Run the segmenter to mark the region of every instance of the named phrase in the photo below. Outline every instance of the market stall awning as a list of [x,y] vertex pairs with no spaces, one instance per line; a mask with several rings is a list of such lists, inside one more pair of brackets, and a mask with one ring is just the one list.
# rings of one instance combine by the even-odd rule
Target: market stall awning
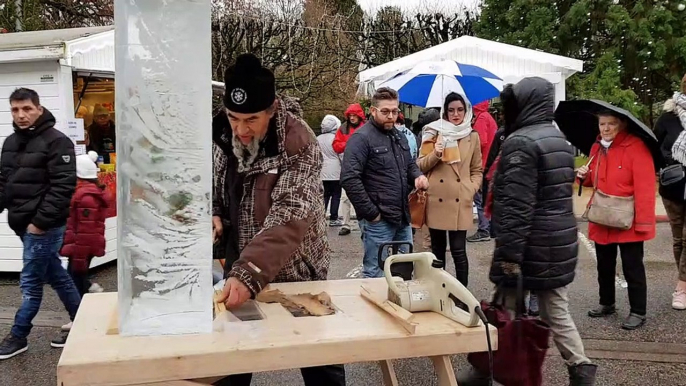
[[372,68],[361,71],[358,75],[358,79],[362,87],[374,86],[374,83],[384,80],[402,71],[407,70],[421,61],[447,59],[463,63],[479,66],[497,75],[508,82],[508,78],[513,78],[543,74],[560,73],[563,80],[574,74],[583,70],[583,61],[539,51],[468,36],[458,38]]

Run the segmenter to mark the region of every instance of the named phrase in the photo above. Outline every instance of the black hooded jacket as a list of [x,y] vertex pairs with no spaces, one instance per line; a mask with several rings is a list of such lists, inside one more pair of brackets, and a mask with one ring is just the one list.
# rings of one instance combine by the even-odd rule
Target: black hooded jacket
[[490,275],[491,282],[508,286],[516,285],[516,279],[505,274],[501,263],[513,263],[521,265],[526,290],[547,290],[559,288],[569,284],[574,280],[578,249],[577,225],[573,209],[574,155],[572,147],[561,132],[553,125],[554,111],[554,92],[552,83],[540,78],[527,78],[513,86],[512,93],[517,111],[504,114],[514,119],[514,123],[506,122],[507,132],[502,147],[502,155],[495,174],[493,221],[496,232],[496,245]]
[[8,225],[20,236],[26,232],[27,227],[32,224],[44,231],[65,225],[69,214],[70,202],[76,186],[76,165],[74,143],[66,136],[55,128],[55,117],[45,108],[44,112],[31,129],[20,129],[15,125],[15,132],[5,139],[0,160],[0,210],[8,209]]

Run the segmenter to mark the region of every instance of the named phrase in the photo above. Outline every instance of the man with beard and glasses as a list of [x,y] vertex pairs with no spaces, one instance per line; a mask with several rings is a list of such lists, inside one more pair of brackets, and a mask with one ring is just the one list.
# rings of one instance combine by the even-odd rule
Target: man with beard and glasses
[[[356,211],[361,230],[364,249],[363,268],[363,277],[383,277],[383,266],[379,266],[378,257],[379,246],[390,241],[399,241],[412,243],[412,236],[408,197],[411,185],[418,189],[428,189],[428,181],[412,158],[407,138],[395,128],[395,122],[400,112],[399,107],[398,93],[394,90],[385,87],[377,90],[372,99],[372,118],[351,136],[346,148],[342,165],[341,183]],[[394,272],[408,280],[412,271],[412,263],[394,264]],[[408,252],[406,247],[401,252]]]
[[[227,279],[220,300],[230,309],[235,309],[258,294],[268,283],[326,280],[330,258],[321,182],[322,156],[314,133],[295,111],[301,112],[295,101],[276,97],[274,76],[252,53],[238,56],[235,64],[227,69],[225,76],[226,91],[224,101],[226,120],[215,118],[213,133],[214,174],[213,221],[215,234],[225,240],[225,275]],[[344,365],[330,365],[300,369],[306,386],[320,385],[345,386]],[[252,374],[240,374],[227,377],[215,383],[222,386],[247,386],[251,383]]]

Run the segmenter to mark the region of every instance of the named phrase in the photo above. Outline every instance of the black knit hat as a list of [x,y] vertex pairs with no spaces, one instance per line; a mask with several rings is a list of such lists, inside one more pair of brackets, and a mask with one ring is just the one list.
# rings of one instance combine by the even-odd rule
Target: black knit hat
[[272,71],[263,67],[259,59],[254,54],[243,54],[238,57],[235,64],[227,69],[224,77],[225,83],[224,105],[229,111],[246,114],[261,112],[269,108],[274,102],[276,98],[275,79]]

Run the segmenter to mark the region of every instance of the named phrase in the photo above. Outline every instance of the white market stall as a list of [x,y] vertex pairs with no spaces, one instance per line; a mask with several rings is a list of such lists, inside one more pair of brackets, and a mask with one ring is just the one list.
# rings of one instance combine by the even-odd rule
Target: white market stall
[[[84,126],[88,127],[93,118],[93,111],[98,104],[109,111],[111,119],[115,120],[114,103],[115,52],[113,26],[95,27],[0,34],[0,147],[13,130],[8,98],[17,87],[27,87],[37,91],[41,99],[41,103],[55,115],[57,121],[56,128],[67,132],[67,122],[79,117],[84,119]],[[22,243],[7,224],[7,211],[0,214],[0,272],[19,272],[22,268]],[[117,259],[117,216],[106,220],[106,256],[93,259],[92,267]],[[213,89],[223,92],[223,83],[213,82]],[[83,144],[83,132],[80,139],[74,138],[77,144]],[[113,165],[109,173],[116,175]]]
[[565,81],[572,75],[583,70],[583,61],[561,56],[469,36],[463,36],[458,38],[372,68],[360,72],[358,76],[361,94],[371,95],[376,87],[385,80],[398,73],[409,69],[418,63],[424,61],[446,59],[452,60],[462,63],[481,67],[499,76],[507,83],[515,83],[525,77],[532,76],[538,76],[546,79],[555,85],[556,103],[565,99]]
[[[37,91],[41,99],[41,103],[55,115],[57,121],[56,128],[66,132],[66,122],[75,120],[75,107],[81,95],[74,90],[84,90],[84,80],[90,78],[96,87],[92,87],[87,97],[95,102],[104,104],[113,99],[114,55],[114,42],[113,27],[94,27],[59,30],[0,34],[0,143],[13,132],[12,121],[8,99],[10,94],[18,87],[27,87]],[[17,272],[22,270],[22,243],[7,224],[7,210],[0,215],[0,272]],[[93,267],[116,259],[117,239],[117,217],[111,217],[106,220],[106,256],[93,259]]]

